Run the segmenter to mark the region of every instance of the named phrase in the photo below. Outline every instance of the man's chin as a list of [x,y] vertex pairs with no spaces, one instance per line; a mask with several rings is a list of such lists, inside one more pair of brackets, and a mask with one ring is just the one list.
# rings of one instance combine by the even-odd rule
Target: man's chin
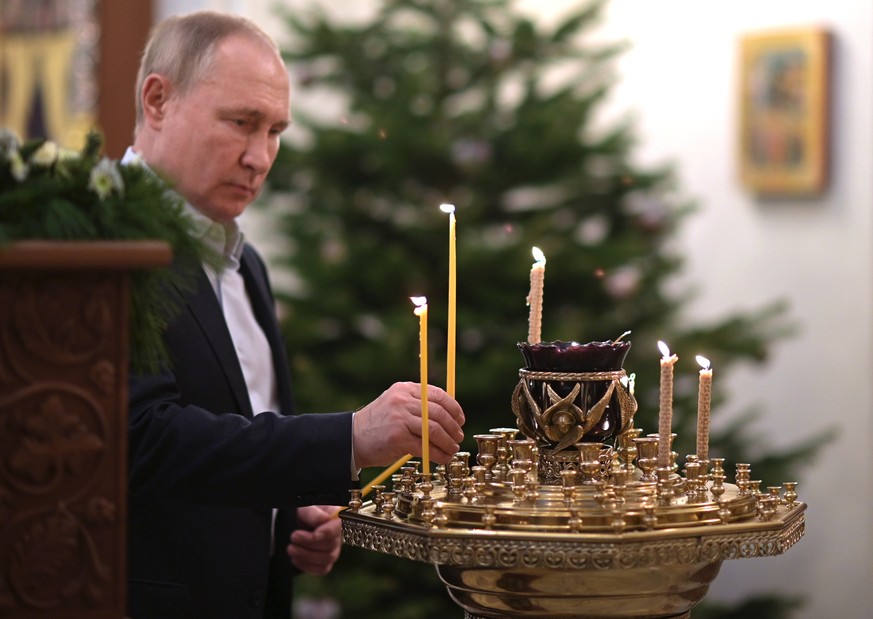
[[241,215],[254,200],[256,193],[249,191],[243,192],[236,192],[231,196],[223,196],[221,200],[216,201],[216,211],[218,216],[223,220],[227,221],[235,219]]

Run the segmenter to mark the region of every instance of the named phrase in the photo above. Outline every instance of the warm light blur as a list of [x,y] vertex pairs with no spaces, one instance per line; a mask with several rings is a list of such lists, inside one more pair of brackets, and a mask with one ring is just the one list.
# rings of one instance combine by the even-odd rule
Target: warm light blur
[[416,307],[415,312],[416,315],[420,315],[421,312],[427,309],[427,297],[421,296],[416,297],[410,297],[410,299]]
[[662,341],[658,341],[657,345],[664,358],[667,358],[671,356],[670,350],[666,343]]

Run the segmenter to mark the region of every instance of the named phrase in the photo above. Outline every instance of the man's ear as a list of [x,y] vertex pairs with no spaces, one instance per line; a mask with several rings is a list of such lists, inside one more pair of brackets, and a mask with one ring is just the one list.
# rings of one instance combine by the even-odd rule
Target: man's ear
[[166,115],[168,102],[170,98],[172,87],[169,81],[166,77],[156,74],[150,74],[145,78],[140,95],[142,98],[144,120],[151,128],[156,129],[160,127]]

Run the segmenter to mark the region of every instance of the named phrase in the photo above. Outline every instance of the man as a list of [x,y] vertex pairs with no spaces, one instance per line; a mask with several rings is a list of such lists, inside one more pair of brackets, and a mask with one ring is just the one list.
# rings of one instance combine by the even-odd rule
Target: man
[[[412,383],[395,383],[376,400],[354,413],[294,415],[286,358],[272,306],[273,300],[264,266],[253,249],[243,241],[235,221],[257,195],[278,151],[280,134],[289,125],[289,82],[275,42],[250,22],[232,15],[204,12],[169,19],[157,27],[143,57],[137,84],[137,124],[134,143],[126,158],[136,158],[165,178],[186,201],[204,238],[225,254],[222,268],[202,267],[193,290],[180,291],[183,308],[173,319],[165,336],[172,364],[163,374],[132,377],[130,389],[129,613],[132,619],[215,618],[235,619],[289,617],[291,568],[318,574],[328,573],[338,556],[341,540],[335,505],[344,505],[358,468],[389,464],[405,453],[420,454],[420,387]],[[437,462],[448,462],[458,449],[464,417],[459,405],[442,390],[430,386],[430,456]]]

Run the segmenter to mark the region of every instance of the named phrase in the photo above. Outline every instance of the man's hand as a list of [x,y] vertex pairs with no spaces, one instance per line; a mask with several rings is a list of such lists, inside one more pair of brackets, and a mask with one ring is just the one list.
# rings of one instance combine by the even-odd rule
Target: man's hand
[[[361,409],[355,414],[353,428],[354,455],[356,464],[359,468],[388,465],[406,454],[422,455],[421,388],[420,383],[404,382],[394,384],[374,401]],[[428,389],[428,419],[430,459],[439,463],[447,464],[459,449],[459,444],[463,437],[461,427],[466,420],[459,404],[443,390],[431,385]]]
[[301,571],[316,575],[324,575],[330,572],[340,554],[341,546],[341,520],[335,516],[339,508],[335,506],[308,506],[297,508],[297,516],[298,528],[293,531],[290,537],[290,542],[286,550],[293,564]]

